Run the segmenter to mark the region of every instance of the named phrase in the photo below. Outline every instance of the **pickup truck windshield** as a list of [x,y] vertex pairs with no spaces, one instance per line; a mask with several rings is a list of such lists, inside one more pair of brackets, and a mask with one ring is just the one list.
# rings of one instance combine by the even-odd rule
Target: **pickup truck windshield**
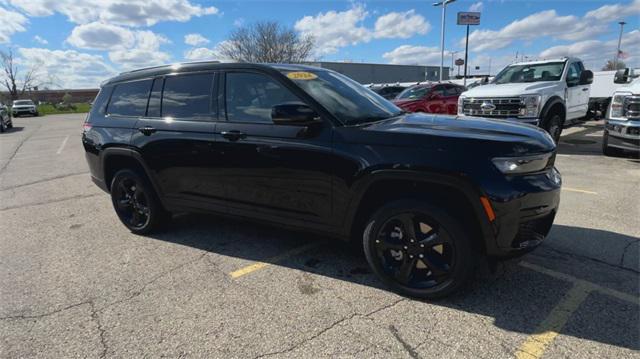
[[431,88],[430,86],[415,86],[417,87],[412,87],[405,90],[401,93],[398,95],[397,99],[419,99],[425,96],[427,93]]
[[559,81],[561,78],[563,70],[564,70],[565,62],[555,62],[551,63],[527,64],[514,65],[508,66],[497,75],[493,81],[495,84],[518,83],[548,81]]
[[343,75],[332,71],[282,71],[284,74],[346,125],[356,125],[380,120],[400,115],[402,110],[376,93]]

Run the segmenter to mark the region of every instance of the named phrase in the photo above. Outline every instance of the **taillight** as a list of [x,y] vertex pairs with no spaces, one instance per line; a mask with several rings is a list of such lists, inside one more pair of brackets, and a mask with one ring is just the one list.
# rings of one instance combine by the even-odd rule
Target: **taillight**
[[90,123],[85,122],[83,125],[83,132],[87,132],[87,131],[91,130],[92,126]]

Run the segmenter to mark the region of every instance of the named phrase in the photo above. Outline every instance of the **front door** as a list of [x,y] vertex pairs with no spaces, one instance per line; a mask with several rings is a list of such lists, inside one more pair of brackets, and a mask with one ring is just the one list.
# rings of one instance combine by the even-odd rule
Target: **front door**
[[329,221],[331,210],[331,197],[332,153],[331,140],[332,128],[327,122],[313,132],[302,126],[274,124],[271,119],[272,106],[289,102],[303,102],[281,80],[264,73],[255,72],[229,71],[222,87],[225,95],[221,102],[221,112],[224,108],[226,120],[219,122],[216,129],[218,151],[223,154],[223,165],[218,172],[218,180],[223,179],[230,213],[280,222],[295,226],[312,227],[321,227]]
[[589,93],[590,85],[580,85],[579,83],[581,74],[583,70],[583,65],[579,62],[574,62],[569,65],[566,79],[567,85],[567,97],[566,101],[567,113],[567,119],[574,119],[584,117],[586,114],[588,109]]

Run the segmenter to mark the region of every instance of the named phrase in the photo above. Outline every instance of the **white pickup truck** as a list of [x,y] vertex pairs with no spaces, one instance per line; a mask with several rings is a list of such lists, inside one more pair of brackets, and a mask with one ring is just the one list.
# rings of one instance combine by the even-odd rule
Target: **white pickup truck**
[[603,138],[603,153],[608,156],[617,156],[622,150],[633,151],[637,154],[640,154],[640,78],[636,78],[632,83],[618,88],[614,93],[607,113]]
[[575,58],[562,58],[558,59],[510,64],[498,73],[490,83],[485,85],[476,87],[461,94],[458,101],[458,115],[508,119],[540,126],[549,132],[557,143],[565,122],[585,117],[588,113],[590,85],[593,80],[593,73],[589,70],[585,70],[582,60]]

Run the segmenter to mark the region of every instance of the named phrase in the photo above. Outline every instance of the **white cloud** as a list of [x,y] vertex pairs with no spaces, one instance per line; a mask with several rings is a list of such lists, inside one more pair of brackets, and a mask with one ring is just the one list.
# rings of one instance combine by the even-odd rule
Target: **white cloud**
[[130,30],[119,26],[97,22],[87,24],[79,25],[74,28],[66,41],[70,44],[76,47],[85,49],[108,50],[112,50],[118,48],[128,48],[134,45],[135,39],[134,33]]
[[372,36],[371,32],[362,25],[363,20],[367,17],[367,13],[363,5],[356,5],[352,9],[342,12],[330,11],[313,16],[306,16],[296,22],[294,28],[304,36],[309,35],[314,36],[319,55],[329,54],[337,52],[339,48],[363,42],[369,41]]
[[162,0],[158,1],[136,0],[87,0],[83,1],[71,0],[7,0],[14,6],[25,12],[30,16],[50,16],[57,12],[68,17],[71,22],[82,24],[98,21],[122,25],[135,26],[151,26],[162,21],[175,21],[186,22],[193,17],[214,14],[220,11],[214,7],[205,7],[192,3],[188,0]]
[[605,5],[597,9],[590,11],[585,15],[585,19],[592,19],[605,22],[609,22],[619,20],[621,20],[621,17],[625,17],[640,14],[640,0],[635,0],[628,5],[617,4],[609,5]]
[[117,64],[126,69],[137,68],[164,64],[170,61],[171,57],[169,53],[160,50],[160,45],[171,42],[166,37],[156,34],[151,31],[137,31],[135,34],[135,44],[130,48],[117,49],[109,52],[109,58],[113,63]]
[[102,56],[83,53],[78,52],[74,50],[52,50],[41,48],[20,48],[18,51],[20,63],[26,67],[38,66],[39,70],[38,75],[42,80],[47,80],[46,75],[55,74],[51,81],[50,87],[70,88],[97,88],[101,82],[117,73],[112,67],[105,62]]
[[[613,59],[617,50],[617,39],[607,41],[593,40],[587,40],[570,44],[550,47],[539,54],[539,58],[555,58],[565,56],[573,56],[578,57],[586,63],[587,67],[593,70],[598,70],[605,64],[607,60]],[[640,65],[640,30],[634,30],[623,35],[623,39],[621,45],[621,50],[629,56],[622,60],[629,64]]]
[[[441,55],[440,47],[411,46],[413,45],[402,45],[391,51],[383,54],[382,57],[392,64],[417,65],[432,65],[440,63]],[[445,50],[445,66],[449,66],[447,59],[450,61],[451,53]]]
[[190,33],[192,34],[185,35],[184,40],[185,44],[193,46],[197,46],[205,44],[208,44],[210,41],[202,35],[197,33]]
[[21,32],[26,31],[25,25],[28,23],[28,19],[23,15],[17,12],[9,10],[3,7],[0,7],[0,43],[9,43],[12,35],[17,32]]
[[317,50],[317,55],[335,54],[339,48],[368,42],[375,38],[408,38],[416,34],[426,34],[431,28],[430,24],[420,15],[413,10],[405,12],[391,12],[377,18],[374,29],[370,29],[364,26],[363,22],[369,15],[363,5],[354,5],[351,9],[344,11],[330,11],[312,16],[306,16],[296,22],[294,28],[304,36],[313,36],[316,42]]
[[38,35],[35,35],[33,38],[34,41],[38,43],[43,45],[47,45],[49,41],[43,38]]
[[189,61],[205,61],[207,60],[225,62],[231,62],[231,60],[226,58],[220,54],[219,48],[227,41],[222,41],[213,48],[199,47],[193,48],[185,52],[184,58]]
[[481,1],[474,3],[471,6],[470,4],[469,11],[472,12],[481,12],[483,9],[483,2]]
[[405,39],[413,36],[417,34],[426,34],[431,28],[430,24],[425,19],[422,15],[416,14],[414,10],[410,10],[405,12],[393,12],[380,16],[375,23],[375,31],[374,36],[377,38],[401,38]]

